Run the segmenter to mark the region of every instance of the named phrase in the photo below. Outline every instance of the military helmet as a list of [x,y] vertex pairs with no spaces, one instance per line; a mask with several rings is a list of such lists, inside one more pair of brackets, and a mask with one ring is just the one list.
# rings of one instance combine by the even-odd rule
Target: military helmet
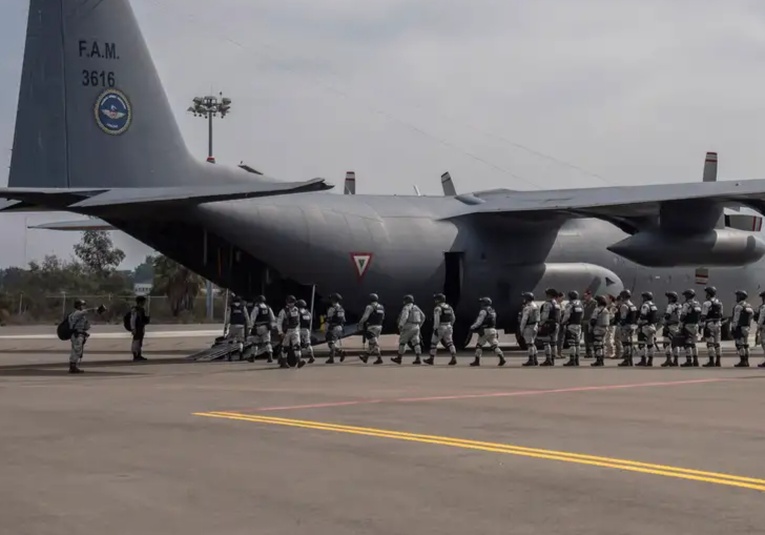
[[522,297],[524,300],[525,301],[534,301],[535,297],[533,293],[531,292],[524,292],[523,294],[522,292]]
[[414,297],[410,294],[408,294],[404,296],[403,301],[405,304],[414,303]]
[[446,296],[442,293],[438,293],[434,295],[434,300],[439,303],[447,301],[446,300]]
[[74,302],[74,307],[77,308],[83,307],[87,304],[86,303],[84,300],[80,299],[76,299]]
[[630,299],[631,297],[631,291],[627,289],[625,289],[620,292],[619,297],[623,298],[624,299]]
[[237,302],[241,302],[241,298],[239,295],[235,294],[233,294],[232,297],[232,302],[237,303]]
[[683,291],[683,296],[691,298],[695,297],[695,290],[691,289],[685,289],[687,290]]
[[369,300],[372,302],[376,302],[380,299],[379,298],[378,294],[374,293],[371,293],[369,296]]
[[748,297],[748,293],[746,291],[742,290],[737,290],[735,293],[736,297],[740,300],[746,299]]
[[667,298],[676,300],[678,299],[678,295],[677,292],[673,291],[668,291],[670,292],[666,292],[665,295]]
[[491,298],[487,297],[481,297],[479,300],[480,303],[485,306],[489,306],[493,303],[492,302]]
[[288,295],[286,298],[286,303],[289,304],[293,304],[297,301],[296,300],[295,296],[291,295]]
[[649,300],[653,300],[653,296],[652,292],[648,291],[646,291],[641,294],[641,295],[643,299],[647,301]]
[[342,301],[342,296],[338,293],[334,293],[330,295],[330,300],[333,302],[337,302]]
[[607,301],[606,297],[602,295],[598,295],[596,298],[596,300],[597,304],[601,306],[605,306],[607,305]]
[[716,295],[717,294],[717,290],[716,287],[712,286],[710,286],[705,288],[705,292],[707,296],[711,297]]
[[259,295],[255,298],[255,302],[258,303],[265,303],[266,301],[266,299],[264,295]]
[[305,308],[307,305],[306,301],[302,299],[299,299],[296,303],[297,306],[301,308]]
[[574,300],[579,299],[579,293],[576,291],[570,291],[568,294],[568,296],[570,300]]
[[554,298],[558,296],[559,292],[555,289],[551,288],[547,288],[545,291],[545,295],[549,297],[553,297]]

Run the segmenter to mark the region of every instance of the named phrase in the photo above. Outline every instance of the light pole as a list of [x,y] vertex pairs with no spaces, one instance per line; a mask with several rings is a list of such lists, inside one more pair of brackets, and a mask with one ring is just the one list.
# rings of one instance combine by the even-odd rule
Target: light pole
[[[200,97],[194,97],[191,105],[187,111],[192,113],[196,117],[202,117],[208,120],[208,153],[207,162],[211,163],[215,163],[215,159],[213,155],[213,119],[219,115],[222,119],[229,113],[232,101],[228,98],[224,98],[220,92],[218,97],[211,95]],[[206,285],[206,296],[207,314],[208,320],[213,320],[213,292],[211,280],[207,280]]]

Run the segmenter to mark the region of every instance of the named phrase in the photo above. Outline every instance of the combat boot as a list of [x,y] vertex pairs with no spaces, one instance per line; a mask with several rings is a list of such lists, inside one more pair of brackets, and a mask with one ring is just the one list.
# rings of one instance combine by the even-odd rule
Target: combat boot
[[[273,354],[274,353],[271,352],[267,353],[267,363],[273,363]],[[253,359],[254,361],[254,358]]]
[[715,367],[715,358],[711,356],[710,356],[707,363],[702,366],[704,367]]
[[311,355],[306,363],[311,364],[315,362],[315,358],[314,355]]
[[595,358],[595,362],[591,363],[590,366],[593,367],[603,367],[604,365],[604,358],[601,356],[596,356]]
[[678,358],[680,358],[676,355],[673,355],[672,360],[671,366],[674,367],[678,367]]
[[563,366],[568,367],[575,366],[574,356],[571,356],[568,361],[563,364]]
[[451,360],[449,361],[448,365],[453,366],[457,364],[457,361],[456,356],[452,356]]
[[693,363],[691,357],[686,357],[686,358],[685,362],[679,367],[692,367],[693,365]]
[[506,364],[506,360],[503,355],[499,355],[499,359],[498,366],[503,366]]
[[377,365],[382,364],[383,364],[383,360],[380,355],[379,355],[373,364]]
[[721,356],[719,355],[718,354],[715,358],[715,367],[721,367]]
[[530,356],[526,362],[521,365],[525,367],[536,366],[538,365],[537,357],[535,356]]
[[345,358],[345,351],[341,349],[342,350],[338,350],[339,354],[339,359],[340,363],[344,362]]
[[416,356],[415,360],[411,363],[414,365],[421,365],[422,362],[421,361],[420,356]]
[[629,367],[633,366],[633,363],[632,356],[626,355],[623,359],[618,365],[620,367]]
[[644,367],[647,365],[647,361],[645,356],[641,356],[641,357],[640,361],[634,366],[640,367]]
[[428,357],[430,358],[426,358],[423,362],[428,365],[434,365],[434,357],[432,356]]
[[470,366],[475,367],[480,366],[480,357],[475,356],[474,361],[470,363]]
[[646,367],[653,367],[653,361],[654,357],[652,356],[650,356],[647,358]]
[[694,355],[693,358],[692,366],[695,367],[699,367],[699,360],[698,355]]
[[665,360],[661,365],[661,367],[671,367],[672,365],[672,357],[670,356],[666,356]]
[[70,363],[68,373],[73,374],[85,373],[84,372],[84,371],[78,367],[76,363]]
[[741,356],[739,363],[733,366],[735,367],[749,367],[748,357],[746,356],[742,357]]
[[765,368],[765,361],[761,363],[757,366],[760,368]]
[[300,359],[297,365],[298,370],[299,369],[305,366],[306,362],[305,360],[301,359]]
[[395,363],[400,365],[402,362],[402,358],[399,354],[398,356],[391,358],[391,361]]
[[543,366],[545,367],[554,366],[554,362],[553,357],[547,356],[543,362],[543,363],[540,364],[541,368]]
[[368,358],[370,358],[366,355],[360,355],[359,358],[362,362],[366,364],[368,362]]

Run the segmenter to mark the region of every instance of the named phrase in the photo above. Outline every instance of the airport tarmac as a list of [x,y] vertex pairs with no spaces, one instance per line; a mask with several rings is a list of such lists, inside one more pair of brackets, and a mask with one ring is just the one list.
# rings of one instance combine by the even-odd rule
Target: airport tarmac
[[[468,367],[469,353],[451,368],[444,353],[436,367],[401,365],[365,366],[353,356],[340,365],[317,364],[283,371],[263,363],[185,363],[181,355],[187,346],[207,347],[205,337],[155,338],[149,364],[132,364],[118,353],[86,353],[83,376],[67,376],[63,342],[41,339],[12,339],[30,331],[2,328],[0,342],[0,418],[3,476],[0,480],[0,534],[98,533],[342,534],[443,533],[729,534],[762,532],[765,465],[762,461],[765,369],[735,369],[730,354],[720,369],[618,369],[612,360],[607,368],[521,369],[522,352],[511,352],[511,367],[498,368],[490,355],[479,369]],[[97,341],[116,350],[128,340],[92,337]]]

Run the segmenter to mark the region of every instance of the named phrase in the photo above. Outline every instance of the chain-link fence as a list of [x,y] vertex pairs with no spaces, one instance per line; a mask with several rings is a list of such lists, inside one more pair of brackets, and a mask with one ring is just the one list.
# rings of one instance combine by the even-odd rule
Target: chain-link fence
[[[75,299],[84,299],[88,307],[96,307],[102,304],[108,309],[101,317],[93,315],[92,323],[121,323],[124,315],[135,303],[135,296],[93,295],[64,295],[39,297],[22,294],[0,294],[0,324],[12,325],[56,323],[72,310]],[[146,296],[147,300],[146,307],[153,323],[222,323],[225,318],[225,294],[213,296],[212,318],[207,318],[207,299],[204,295],[193,299],[185,309],[174,315],[169,298],[160,296]]]

